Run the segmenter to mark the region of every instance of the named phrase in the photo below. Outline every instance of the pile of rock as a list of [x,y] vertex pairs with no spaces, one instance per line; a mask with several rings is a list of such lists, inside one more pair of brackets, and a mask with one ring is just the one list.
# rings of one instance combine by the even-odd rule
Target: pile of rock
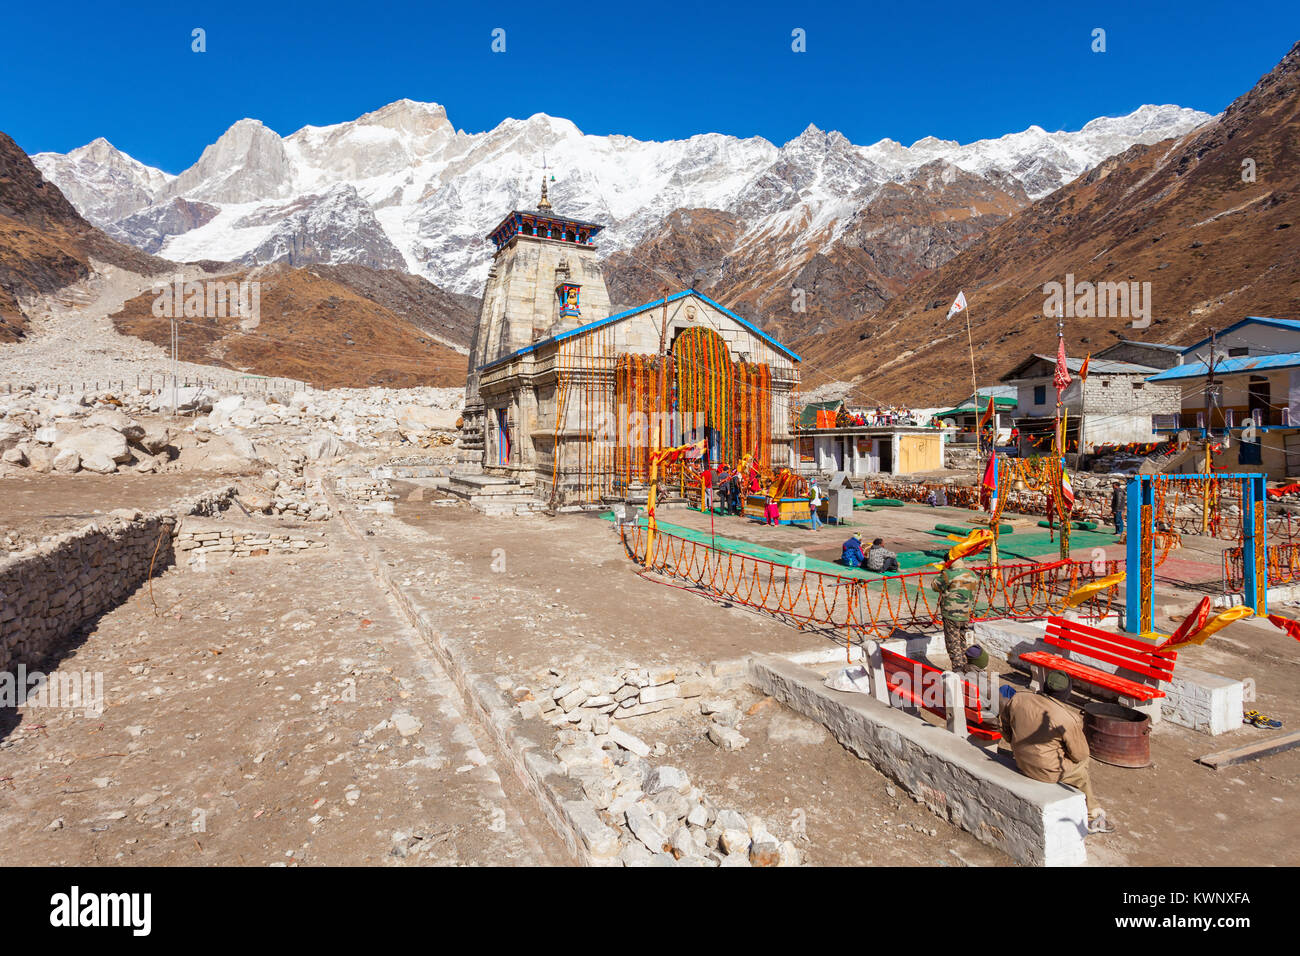
[[364,475],[339,476],[336,482],[336,487],[339,493],[349,500],[360,503],[372,503],[397,500],[398,496],[393,490],[390,480]]
[[521,689],[515,693],[525,717],[539,716],[556,726],[573,725],[584,731],[602,728],[605,733],[611,720],[619,721],[678,708],[720,685],[718,675],[680,671],[670,668],[645,668],[629,667],[615,674],[562,681],[535,693]]
[[319,478],[310,478],[303,476],[280,478],[278,472],[270,471],[261,476],[267,492],[255,490],[242,490],[238,498],[239,502],[248,512],[301,518],[310,521],[326,521],[333,515]]
[[600,863],[630,866],[798,866],[802,856],[793,842],[775,837],[761,818],[718,806],[703,790],[693,785],[685,772],[669,765],[653,766],[646,758],[652,750],[644,741],[616,727],[602,735],[573,728],[560,730],[554,753],[567,775],[580,783],[584,799],[564,802],[565,815],[593,861]]
[[163,423],[141,423],[114,406],[95,407],[82,396],[63,396],[56,402],[25,393],[17,393],[0,406],[0,459],[7,465],[43,473],[73,474],[81,471],[108,475],[128,467],[140,473],[158,471],[175,457],[177,450],[172,444],[173,432]]

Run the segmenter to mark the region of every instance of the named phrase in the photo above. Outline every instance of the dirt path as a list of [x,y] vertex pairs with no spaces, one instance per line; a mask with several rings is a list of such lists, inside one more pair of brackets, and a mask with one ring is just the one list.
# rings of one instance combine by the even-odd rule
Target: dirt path
[[444,672],[432,661],[417,634],[395,613],[341,533],[333,531],[330,551],[300,559],[269,557],[209,565],[206,572],[171,570],[153,582],[153,598],[166,613],[157,617],[146,587],[99,620],[82,644],[68,648],[58,671],[102,673],[106,708],[97,718],[78,711],[26,706],[0,732],[0,833],[10,862],[104,864],[300,865],[305,864],[561,864],[564,852],[526,794],[502,777]]

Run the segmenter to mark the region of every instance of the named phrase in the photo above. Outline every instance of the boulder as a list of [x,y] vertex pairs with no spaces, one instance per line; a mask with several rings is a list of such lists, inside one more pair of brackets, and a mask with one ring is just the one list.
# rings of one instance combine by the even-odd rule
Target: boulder
[[132,460],[132,456],[127,446],[127,439],[123,434],[106,425],[98,425],[87,430],[61,439],[56,445],[57,450],[71,449],[77,451],[82,459],[94,458],[98,464],[106,460],[116,463],[124,463]]
[[328,432],[318,432],[310,438],[304,449],[305,457],[310,460],[318,460],[336,458],[344,454],[344,449],[336,436]]
[[144,427],[129,418],[122,412],[115,408],[106,408],[95,412],[87,418],[85,423],[88,427],[103,426],[110,428],[120,433],[130,442],[138,441],[145,433]]
[[[182,448],[176,459],[186,470],[202,470],[230,474],[245,474],[261,471],[261,463],[255,458],[250,458],[247,453],[252,447],[252,442],[234,433],[220,436],[210,436],[207,440],[189,447]],[[231,438],[243,440],[232,443]]]
[[45,474],[53,470],[56,454],[53,448],[49,446],[36,444],[27,447],[28,466],[35,472]]
[[455,429],[458,413],[452,410],[434,408],[417,405],[406,405],[400,409],[396,421],[399,428],[410,431],[424,431],[437,430],[450,431]]
[[53,461],[53,469],[57,472],[67,474],[74,473],[80,469],[81,461],[80,454],[73,448],[64,448],[57,451]]
[[163,423],[151,423],[142,429],[142,434],[133,441],[136,445],[151,455],[156,455],[165,451],[172,439],[171,430]]
[[17,423],[0,421],[0,452],[7,452],[26,440],[27,436],[27,430]]
[[209,415],[210,423],[215,426],[226,423],[235,411],[240,408],[244,401],[243,396],[235,395],[223,398],[213,403],[212,410]]
[[0,454],[0,459],[9,464],[20,466],[26,465],[28,461],[26,453],[26,446],[22,445],[18,445],[7,449]]

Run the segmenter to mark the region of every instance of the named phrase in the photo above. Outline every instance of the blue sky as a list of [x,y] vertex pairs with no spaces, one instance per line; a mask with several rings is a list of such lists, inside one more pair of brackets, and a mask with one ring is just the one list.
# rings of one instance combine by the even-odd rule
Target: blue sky
[[[1217,113],[1271,68],[1300,36],[1300,2],[1095,4],[897,2],[834,4],[812,2],[686,3],[454,3],[235,2],[191,4],[47,3],[10,4],[0,34],[0,127],[29,152],[71,149],[101,135],[143,161],[179,173],[234,121],[250,115],[286,136],[303,125],[342,122],[401,97],[442,103],[455,126],[474,132],[541,111],[570,119],[586,132],[665,140],[714,131],[786,142],[811,123],[865,144],[887,136],[907,144],[927,134],[966,142],[1026,128],[1075,129],[1094,116],[1124,114],[1144,103],[1175,103]],[[191,29],[206,29],[207,53],[191,52]],[[1093,29],[1106,30],[1106,53],[1091,52]],[[506,52],[491,52],[493,29],[505,29]],[[806,32],[806,53],[792,52],[792,30]]]

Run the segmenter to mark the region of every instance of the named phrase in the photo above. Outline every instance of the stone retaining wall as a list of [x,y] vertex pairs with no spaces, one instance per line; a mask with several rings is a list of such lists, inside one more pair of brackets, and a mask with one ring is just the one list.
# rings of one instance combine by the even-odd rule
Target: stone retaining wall
[[308,550],[325,549],[328,545],[324,532],[301,529],[268,527],[249,525],[234,525],[224,522],[201,522],[185,521],[173,537],[173,547],[178,556],[185,555],[189,566],[210,558],[255,557],[273,554],[290,554]]
[[228,505],[236,490],[232,486],[178,501],[167,509],[147,513],[121,508],[80,529],[61,534],[46,543],[0,560],[0,670],[10,670],[21,664],[36,666],[63,638],[97,616],[115,607],[149,577],[151,564],[155,574],[173,563],[172,535],[180,516],[217,513]]

